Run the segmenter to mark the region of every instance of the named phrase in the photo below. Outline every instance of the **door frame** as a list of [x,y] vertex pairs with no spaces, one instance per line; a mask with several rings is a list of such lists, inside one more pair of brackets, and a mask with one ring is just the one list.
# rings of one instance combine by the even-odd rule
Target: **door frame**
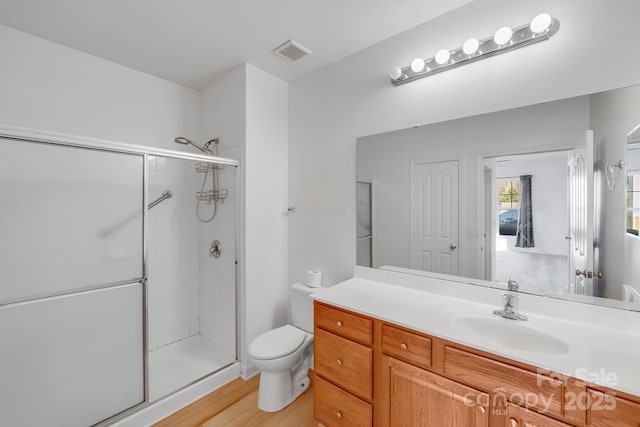
[[[528,149],[510,151],[508,150],[490,153],[480,153],[476,155],[476,198],[477,209],[476,224],[477,230],[483,230],[477,233],[476,244],[476,259],[475,257],[477,275],[485,278],[484,269],[485,263],[491,261],[494,269],[493,274],[495,278],[495,254],[488,251],[483,251],[485,227],[487,223],[485,216],[485,172],[485,160],[499,157],[510,156],[536,154],[554,152],[570,152],[576,149],[577,145],[572,147],[567,146],[539,147]],[[493,244],[495,250],[495,233],[492,234]],[[487,260],[488,255],[494,259]]]

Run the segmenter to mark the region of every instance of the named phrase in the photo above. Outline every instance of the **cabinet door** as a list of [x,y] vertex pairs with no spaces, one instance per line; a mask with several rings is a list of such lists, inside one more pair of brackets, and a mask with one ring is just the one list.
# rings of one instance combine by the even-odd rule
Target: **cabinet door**
[[621,398],[595,390],[589,389],[589,396],[588,425],[600,427],[636,427],[640,426],[640,404]]
[[507,404],[507,410],[506,427],[570,427],[570,425],[556,420],[547,416],[538,413],[512,404]]
[[473,389],[393,358],[383,355],[382,366],[382,377],[380,405],[379,413],[382,426],[407,427],[405,426],[440,427],[452,426],[487,427],[489,422],[488,406],[489,400],[489,395]]

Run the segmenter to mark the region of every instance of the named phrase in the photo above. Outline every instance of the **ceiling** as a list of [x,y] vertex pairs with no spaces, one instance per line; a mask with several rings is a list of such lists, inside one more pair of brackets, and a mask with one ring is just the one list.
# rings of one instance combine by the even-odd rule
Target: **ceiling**
[[[284,80],[291,81],[472,1],[469,0],[180,0],[0,0],[0,23],[45,39],[196,89],[204,87],[221,73],[241,63],[248,62]],[[314,53],[292,64],[272,53],[272,49],[292,38]]]

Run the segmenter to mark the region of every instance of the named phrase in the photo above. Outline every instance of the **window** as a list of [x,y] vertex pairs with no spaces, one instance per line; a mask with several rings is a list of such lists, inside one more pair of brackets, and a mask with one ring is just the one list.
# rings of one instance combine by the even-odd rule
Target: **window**
[[499,213],[499,235],[516,235],[520,201],[520,183],[519,179],[498,179],[498,191]]

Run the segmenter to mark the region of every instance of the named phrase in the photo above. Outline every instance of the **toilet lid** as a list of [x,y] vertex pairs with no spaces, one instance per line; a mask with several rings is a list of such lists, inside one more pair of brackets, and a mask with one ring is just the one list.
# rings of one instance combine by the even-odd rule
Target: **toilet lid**
[[256,359],[265,360],[278,358],[289,354],[297,350],[304,342],[306,335],[303,331],[290,325],[286,325],[281,327],[271,330],[261,335],[252,341],[248,349],[250,356]]

